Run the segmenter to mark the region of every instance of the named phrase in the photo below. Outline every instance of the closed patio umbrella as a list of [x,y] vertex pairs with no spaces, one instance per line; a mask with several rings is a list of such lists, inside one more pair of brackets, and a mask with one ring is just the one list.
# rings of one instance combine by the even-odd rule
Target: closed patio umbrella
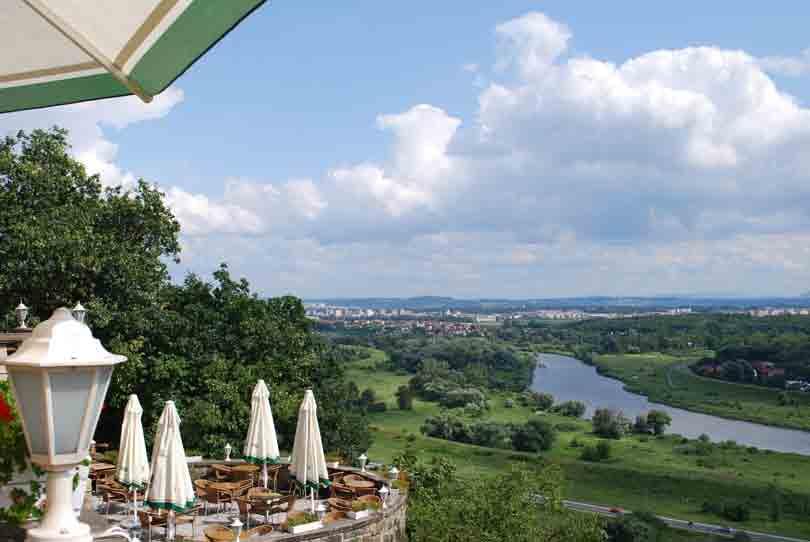
[[125,411],[116,467],[116,477],[119,482],[130,489],[133,493],[133,514],[135,517],[137,506],[137,492],[145,489],[149,480],[150,468],[143,431],[142,420],[143,410],[136,395],[132,394],[129,398]]
[[[180,431],[180,419],[173,401],[167,401],[159,421],[153,449],[151,465],[152,475],[147,495],[146,504],[153,508],[169,510],[172,519],[175,512],[181,512],[191,507],[195,500],[195,494],[189,471]],[[174,526],[170,525],[169,530],[173,539]]]
[[274,422],[269,400],[269,391],[264,381],[259,379],[252,393],[251,416],[243,454],[246,461],[262,465],[263,484],[266,490],[268,484],[267,463],[277,464],[280,456]]
[[265,0],[130,0],[115,2],[83,0],[3,0],[0,8],[0,113],[133,94],[148,102],[167,87],[192,64],[245,17],[262,4]]
[[313,392],[309,388],[305,393],[304,399],[300,407],[291,462],[291,468],[295,473],[295,478],[305,489],[309,489],[311,494],[311,512],[315,512],[315,489],[330,485],[317,416],[317,408]]

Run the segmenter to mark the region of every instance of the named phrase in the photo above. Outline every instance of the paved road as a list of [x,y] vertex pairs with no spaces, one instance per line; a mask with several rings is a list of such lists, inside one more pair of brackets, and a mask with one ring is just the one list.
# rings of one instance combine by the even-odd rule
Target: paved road
[[[723,526],[711,524],[694,522],[662,516],[656,516],[672,528],[692,531],[692,532],[723,536],[731,538],[735,532],[744,532],[753,540],[767,542],[809,542],[801,539],[740,529],[734,530]],[[563,502],[566,507],[573,510],[585,511],[613,517],[625,512],[612,512],[610,507],[601,506],[588,503],[567,500]]]

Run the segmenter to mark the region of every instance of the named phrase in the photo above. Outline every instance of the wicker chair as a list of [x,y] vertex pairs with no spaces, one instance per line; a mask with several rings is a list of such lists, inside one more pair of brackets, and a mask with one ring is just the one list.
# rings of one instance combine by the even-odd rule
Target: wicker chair
[[206,488],[210,481],[203,479],[199,479],[194,481],[195,491],[195,495],[198,499],[205,500],[206,494]]
[[266,513],[271,519],[274,515],[283,513],[289,515],[294,509],[295,503],[298,498],[294,495],[290,495],[272,500]]
[[336,483],[331,484],[331,497],[334,497],[344,499],[351,500],[355,499],[357,495],[355,488],[342,484]]
[[324,524],[327,524],[347,518],[345,511],[339,510],[332,510],[324,516],[323,520],[322,520]]
[[102,500],[106,505],[106,515],[109,515],[111,504],[116,503],[126,505],[129,503],[129,494],[124,488],[120,489],[108,486],[101,486],[100,492],[101,494]]
[[168,519],[168,516],[164,514],[159,514],[143,510],[138,510],[137,513],[142,529],[147,532],[147,542],[151,542],[152,536],[152,528],[157,527],[166,528]]
[[205,513],[207,516],[208,510],[208,504],[215,504],[217,507],[217,512],[220,512],[223,504],[229,504],[233,502],[230,492],[223,491],[209,484],[205,489]]
[[375,496],[378,491],[376,487],[367,487],[369,488],[361,487],[351,487],[357,497],[367,496],[370,495]]
[[231,480],[233,476],[233,472],[231,468],[225,465],[218,464],[214,464],[212,467],[215,481],[226,481]]

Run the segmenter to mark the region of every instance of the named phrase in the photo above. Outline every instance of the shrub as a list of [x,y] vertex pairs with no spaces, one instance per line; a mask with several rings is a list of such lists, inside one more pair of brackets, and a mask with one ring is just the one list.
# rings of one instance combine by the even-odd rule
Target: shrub
[[580,459],[592,462],[600,462],[609,459],[611,455],[611,447],[609,441],[601,441],[594,445],[588,445],[584,447],[580,455]]
[[514,401],[511,399],[508,398],[504,400],[504,407],[507,408],[513,408],[514,406]]
[[665,431],[667,426],[671,425],[671,418],[668,413],[660,410],[650,410],[647,414],[647,423],[655,435],[662,435]]
[[627,431],[629,423],[620,411],[604,408],[596,409],[592,420],[594,434],[606,438],[620,439]]
[[552,410],[564,416],[579,418],[585,414],[586,410],[584,403],[577,401],[565,401],[565,402],[555,405]]
[[576,423],[568,422],[561,422],[555,425],[555,429],[560,432],[572,432],[576,431],[580,428]]
[[368,404],[366,408],[368,412],[384,412],[387,410],[387,406],[385,402],[379,401]]
[[530,452],[537,452],[550,449],[556,437],[556,433],[554,428],[548,421],[537,418],[532,418],[525,425],[516,427],[512,435],[512,445],[516,450]]
[[554,405],[554,399],[551,394],[531,391],[525,391],[520,397],[522,405],[537,410],[548,410]]
[[398,388],[395,395],[396,395],[398,407],[401,410],[413,410],[413,403],[414,393],[410,387],[403,385]]

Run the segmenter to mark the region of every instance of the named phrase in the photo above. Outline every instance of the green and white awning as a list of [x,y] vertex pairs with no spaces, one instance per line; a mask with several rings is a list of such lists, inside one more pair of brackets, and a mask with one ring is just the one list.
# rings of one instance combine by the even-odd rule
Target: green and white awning
[[0,8],[0,113],[131,94],[135,94],[147,102],[166,88],[205,52],[265,0],[3,0]]

